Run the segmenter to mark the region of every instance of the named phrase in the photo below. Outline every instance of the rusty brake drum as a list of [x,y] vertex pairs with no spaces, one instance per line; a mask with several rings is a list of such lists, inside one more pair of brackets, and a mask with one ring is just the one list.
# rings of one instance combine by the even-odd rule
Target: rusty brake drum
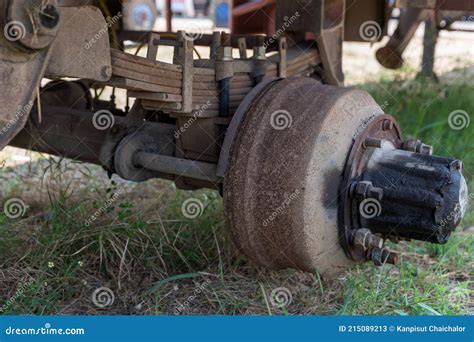
[[348,152],[353,142],[353,134],[366,124],[371,117],[384,114],[376,102],[364,91],[328,86],[310,78],[289,78],[275,83],[252,105],[240,127],[230,155],[230,165],[224,182],[224,197],[227,220],[237,246],[250,258],[262,265],[274,269],[293,268],[311,271],[317,270],[325,275],[333,275],[347,268],[353,263],[345,254],[339,242],[337,222],[338,210],[338,188]]
[[415,140],[403,141],[400,129],[394,118],[385,114],[369,94],[363,91],[324,85],[310,77],[284,79],[273,83],[253,101],[239,127],[230,152],[229,164],[224,181],[224,202],[228,224],[238,248],[260,265],[274,269],[293,268],[312,272],[317,271],[328,277],[334,276],[354,264],[371,260],[377,265],[396,262],[396,256],[384,247],[385,239],[415,239],[435,243],[445,243],[463,216],[467,201],[465,180],[462,176],[462,162],[431,155],[431,147]]

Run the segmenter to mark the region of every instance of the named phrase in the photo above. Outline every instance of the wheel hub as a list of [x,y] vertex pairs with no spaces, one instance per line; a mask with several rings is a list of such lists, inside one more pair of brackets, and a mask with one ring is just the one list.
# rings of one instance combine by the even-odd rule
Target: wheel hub
[[289,78],[274,83],[256,97],[239,126],[230,151],[230,161],[224,183],[224,201],[227,221],[237,246],[251,259],[261,265],[272,269],[294,268],[313,272],[317,270],[322,276],[333,277],[354,264],[371,260],[377,265],[397,262],[397,254],[384,247],[386,239],[394,240],[413,239],[444,244],[463,215],[467,200],[461,162],[431,155],[432,147],[415,140],[403,140],[399,125],[393,117],[386,115],[368,93],[358,90],[327,86],[309,78]]
[[340,188],[339,221],[339,230],[341,243],[347,255],[352,259],[359,262],[371,260],[377,265],[385,263],[397,263],[397,254],[383,247],[383,240],[388,239],[396,242],[411,239],[440,244],[445,244],[465,213],[467,202],[467,186],[462,173],[462,161],[434,156],[432,147],[414,139],[403,141],[399,126],[393,117],[385,114],[372,120],[367,127],[356,139],[349,155]]

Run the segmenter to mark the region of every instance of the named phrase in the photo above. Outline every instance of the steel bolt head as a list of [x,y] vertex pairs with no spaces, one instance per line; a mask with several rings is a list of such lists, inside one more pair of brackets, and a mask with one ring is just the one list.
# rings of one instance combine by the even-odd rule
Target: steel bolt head
[[372,261],[373,261],[375,266],[381,266],[383,265],[382,256],[383,252],[382,248],[374,247],[376,248],[373,248],[370,254],[370,257]]
[[382,259],[383,263],[386,263],[394,265],[397,264],[398,260],[398,254],[389,250],[385,248],[383,249],[382,250]]
[[423,154],[428,155],[432,155],[433,153],[433,146],[422,143],[420,140],[412,139],[407,139],[403,144],[403,149],[407,151]]
[[383,245],[383,239],[373,234],[372,234],[370,230],[366,228],[362,228],[357,230],[353,233],[352,242],[354,246],[359,248],[365,250],[371,249],[376,247],[381,249]]
[[403,144],[403,149],[407,151],[414,152],[416,152],[416,147],[419,142],[420,144],[420,141],[415,139],[407,139]]
[[421,143],[418,147],[418,152],[422,154],[428,155],[432,155],[433,153],[433,146]]
[[398,261],[398,254],[391,251],[385,248],[380,248],[376,247],[374,248],[373,248],[370,254],[370,257],[376,266],[381,266],[386,263],[395,265]]
[[351,186],[350,193],[352,197],[356,197],[357,199],[362,200],[368,198],[373,198],[379,201],[382,200],[383,196],[383,189],[379,188],[373,186],[372,182],[368,181],[362,181],[352,184]]
[[368,191],[371,186],[372,188],[372,183],[368,181],[361,181],[356,184],[354,188],[354,196],[360,199],[365,199]]
[[383,197],[383,189],[375,187],[370,187],[367,192],[367,198],[371,198],[381,201]]

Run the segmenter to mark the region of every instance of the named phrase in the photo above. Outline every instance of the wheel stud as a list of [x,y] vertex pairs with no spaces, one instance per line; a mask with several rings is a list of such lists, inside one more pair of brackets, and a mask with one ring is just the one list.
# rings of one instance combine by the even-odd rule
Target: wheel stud
[[373,147],[374,148],[382,148],[383,144],[383,140],[381,139],[372,138],[368,138],[364,141],[363,146],[363,148]]
[[375,247],[376,248],[373,248],[370,254],[370,257],[376,266],[381,266],[386,263],[395,265],[397,263],[398,259],[398,254],[390,251],[388,249]]
[[359,248],[365,251],[366,250],[374,248],[382,248],[383,244],[383,239],[371,233],[370,229],[363,228],[355,231],[352,238],[353,244],[356,248]]
[[403,149],[407,151],[414,152],[427,155],[432,155],[433,153],[433,146],[422,143],[420,140],[412,139],[407,139],[403,144]]
[[393,129],[394,126],[393,121],[386,119],[388,120],[384,120],[382,124],[382,130],[384,131],[388,131],[392,129]]

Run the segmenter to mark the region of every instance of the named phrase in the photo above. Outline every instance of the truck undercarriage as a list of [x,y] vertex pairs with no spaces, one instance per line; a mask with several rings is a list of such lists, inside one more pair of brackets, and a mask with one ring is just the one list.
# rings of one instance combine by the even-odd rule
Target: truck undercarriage
[[[397,254],[385,247],[385,241],[416,240],[444,244],[464,216],[467,205],[467,187],[461,161],[433,155],[433,148],[415,139],[405,139],[395,118],[386,114],[367,93],[343,87],[342,46],[345,30],[359,31],[366,18],[345,17],[348,4],[344,1],[281,1],[276,4],[276,34],[269,37],[254,34],[240,35],[221,32],[206,34],[187,32],[127,32],[123,26],[127,3],[99,1],[11,0],[0,4],[4,34],[0,38],[0,69],[2,73],[0,99],[0,149],[8,145],[101,165],[107,172],[137,183],[158,177],[174,181],[179,188],[189,190],[208,188],[220,191],[224,198],[227,223],[239,249],[256,262],[270,268],[294,268],[334,275],[356,262],[372,261],[376,265],[397,262]],[[369,1],[363,6],[377,14],[376,27],[383,31],[386,27],[385,6]],[[146,57],[128,52],[124,42],[130,40],[147,47]],[[174,50],[172,64],[157,60],[157,52],[164,46]],[[126,89],[128,106],[119,109],[115,103],[115,89]],[[210,57],[196,58],[195,46],[208,47]],[[106,87],[113,89],[109,102],[96,95]]]

